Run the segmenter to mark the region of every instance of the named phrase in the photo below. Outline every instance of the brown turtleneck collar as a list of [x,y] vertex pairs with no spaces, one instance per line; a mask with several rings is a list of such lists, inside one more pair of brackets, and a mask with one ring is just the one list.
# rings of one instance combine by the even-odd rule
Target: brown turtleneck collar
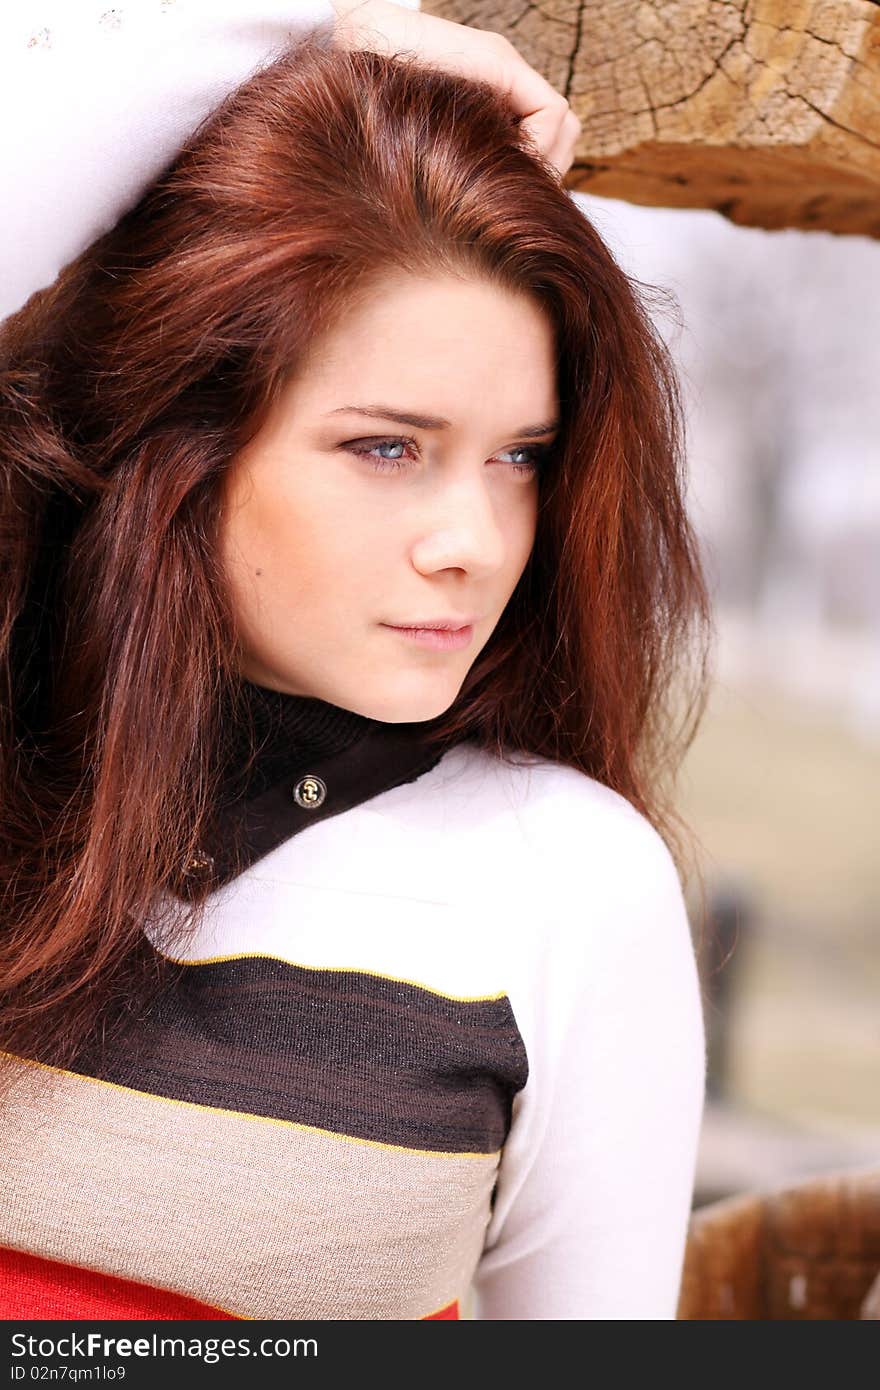
[[251,800],[285,777],[301,762],[332,757],[351,747],[371,731],[382,727],[381,722],[317,698],[293,695],[245,681],[243,685],[244,716],[232,724],[228,737],[227,767],[224,788],[224,800]]
[[291,837],[320,820],[335,816],[388,789],[416,779],[435,765],[451,745],[450,740],[439,746],[426,741],[440,720],[394,724],[385,723],[313,697],[292,695],[245,681],[241,714],[227,730],[222,790],[211,837],[185,871],[177,890],[185,897],[207,879],[213,889],[222,886]]

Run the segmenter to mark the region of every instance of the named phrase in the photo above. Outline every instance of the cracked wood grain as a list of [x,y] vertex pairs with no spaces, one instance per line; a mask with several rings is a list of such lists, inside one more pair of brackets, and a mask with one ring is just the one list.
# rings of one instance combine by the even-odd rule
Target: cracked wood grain
[[652,205],[714,208],[737,223],[771,228],[798,227],[880,237],[880,0],[539,0],[422,0],[421,10],[461,23],[506,34],[525,59],[566,95],[584,125],[576,159],[566,183],[573,189]]

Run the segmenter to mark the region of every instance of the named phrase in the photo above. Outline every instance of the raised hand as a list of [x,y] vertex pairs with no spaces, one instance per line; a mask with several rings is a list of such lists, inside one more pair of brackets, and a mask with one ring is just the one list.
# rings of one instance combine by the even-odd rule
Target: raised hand
[[491,82],[506,95],[514,112],[521,117],[520,127],[539,151],[557,169],[562,179],[573,163],[575,148],[582,126],[566,98],[524,60],[513,44],[499,32],[465,26],[385,0],[331,0],[335,14],[334,41],[345,47],[388,53],[403,49],[427,65]]

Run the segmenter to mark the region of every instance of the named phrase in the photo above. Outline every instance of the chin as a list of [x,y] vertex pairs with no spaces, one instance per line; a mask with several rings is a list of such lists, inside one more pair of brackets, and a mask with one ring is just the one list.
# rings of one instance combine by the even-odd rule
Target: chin
[[448,687],[445,691],[413,693],[407,696],[399,692],[389,692],[387,696],[377,696],[373,699],[364,698],[349,706],[370,718],[387,723],[407,723],[428,722],[444,714],[452,705],[461,689],[460,685],[450,693]]

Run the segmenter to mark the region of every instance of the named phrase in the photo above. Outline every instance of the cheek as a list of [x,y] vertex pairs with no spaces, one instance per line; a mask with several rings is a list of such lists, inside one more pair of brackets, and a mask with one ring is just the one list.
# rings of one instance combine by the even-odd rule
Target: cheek
[[242,468],[229,478],[225,490],[221,531],[224,555],[230,564],[245,571],[268,570],[298,542],[309,534],[309,528],[303,524],[303,511],[270,470]]
[[537,526],[538,506],[537,495],[523,510],[523,514],[518,520],[515,538],[511,545],[511,554],[516,557],[514,567],[519,575],[527,564],[534,546]]
[[373,576],[380,574],[384,549],[353,505],[337,505],[334,498],[293,496],[289,488],[258,486],[256,481],[246,489],[231,489],[229,505],[221,527],[221,555],[239,614],[249,627],[273,614],[289,616],[296,611],[298,621],[308,624],[311,617],[326,619],[329,610],[347,611],[358,595],[367,595]]

